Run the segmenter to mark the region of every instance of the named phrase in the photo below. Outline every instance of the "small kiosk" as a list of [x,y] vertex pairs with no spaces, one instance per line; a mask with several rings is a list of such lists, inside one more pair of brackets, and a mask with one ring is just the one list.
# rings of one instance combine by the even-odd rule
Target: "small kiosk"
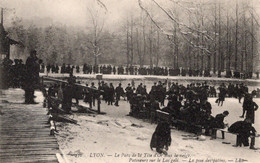
[[10,45],[18,44],[20,43],[16,41],[12,39],[11,40],[8,36],[8,33],[5,31],[3,23],[3,9],[1,9],[1,16],[0,33],[0,60],[2,64],[2,60],[6,58],[9,59],[10,59]]

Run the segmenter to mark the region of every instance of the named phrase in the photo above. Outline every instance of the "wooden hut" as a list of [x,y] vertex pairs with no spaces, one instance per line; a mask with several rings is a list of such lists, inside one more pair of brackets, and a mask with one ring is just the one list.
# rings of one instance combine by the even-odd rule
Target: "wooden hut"
[[3,9],[1,9],[1,16],[0,33],[0,60],[1,60],[5,58],[11,59],[10,58],[10,45],[17,44],[18,44],[20,43],[8,37],[8,33],[5,31],[3,23]]

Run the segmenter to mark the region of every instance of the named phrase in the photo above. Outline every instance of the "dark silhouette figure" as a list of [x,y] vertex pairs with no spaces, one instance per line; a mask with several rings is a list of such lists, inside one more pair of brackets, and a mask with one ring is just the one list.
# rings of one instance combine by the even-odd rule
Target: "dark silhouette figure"
[[37,87],[39,80],[39,76],[40,68],[39,61],[36,55],[37,55],[37,52],[34,50],[33,49],[30,53],[30,56],[27,58],[26,63],[26,71],[24,85],[23,83],[24,87],[23,88],[25,92],[25,103],[28,104],[36,104],[34,100],[34,92]]
[[153,148],[156,148],[156,151],[161,154],[162,153],[167,154],[168,147],[171,145],[171,137],[170,124],[168,122],[162,121],[164,122],[159,122],[156,128],[154,134],[153,132],[152,138],[150,143],[150,147],[153,151]]

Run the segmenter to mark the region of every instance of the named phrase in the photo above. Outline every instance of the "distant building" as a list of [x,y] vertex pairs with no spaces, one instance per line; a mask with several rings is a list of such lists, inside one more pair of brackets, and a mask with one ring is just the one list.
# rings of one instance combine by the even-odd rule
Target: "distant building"
[[10,58],[10,45],[17,44],[18,44],[20,43],[8,37],[8,33],[5,31],[3,23],[3,9],[1,9],[1,16],[0,33],[0,60],[1,60],[7,57],[8,58]]

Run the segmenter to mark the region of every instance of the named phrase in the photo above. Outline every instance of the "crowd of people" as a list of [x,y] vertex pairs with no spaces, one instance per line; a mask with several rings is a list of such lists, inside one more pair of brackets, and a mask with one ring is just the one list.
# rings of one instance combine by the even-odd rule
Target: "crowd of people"
[[[186,86],[173,82],[155,82],[150,91],[148,91],[145,85],[141,82],[135,89],[135,85],[129,83],[124,90],[120,82],[115,88],[113,84],[101,81],[96,88],[95,83],[91,83],[91,86],[86,85],[89,89],[81,89],[72,85],[76,82],[75,77],[70,76],[68,84],[64,86],[53,85],[49,89],[48,94],[52,94],[55,96],[59,96],[59,92],[62,92],[64,109],[69,111],[72,104],[72,99],[75,98],[77,103],[79,99],[80,99],[89,104],[90,107],[95,106],[95,102],[97,98],[101,98],[109,105],[119,106],[119,102],[122,98],[130,104],[130,110],[129,115],[139,118],[144,118],[143,115],[151,120],[152,123],[157,123],[158,118],[157,113],[157,109],[168,113],[172,118],[178,120],[182,120],[191,126],[187,131],[196,133],[198,131],[192,126],[195,125],[200,126],[205,129],[205,135],[215,136],[216,129],[227,127],[223,120],[229,115],[229,111],[225,111],[214,116],[212,116],[212,108],[211,104],[208,100],[212,89],[206,82],[202,83],[191,83]],[[249,93],[247,85],[241,84],[228,84],[227,87],[223,82],[218,88],[217,99],[216,103],[223,102],[226,97],[233,97],[238,99],[238,102],[241,102],[241,98],[244,98],[243,103],[243,114],[241,118],[245,115],[245,120],[236,122],[229,127],[228,130],[233,133],[237,133],[239,136],[239,145],[249,146],[249,142],[248,138],[251,136],[255,136],[255,130],[252,125],[255,121],[255,112],[258,108],[258,106],[253,100],[254,96],[253,91]],[[165,142],[157,147],[151,144],[151,148],[155,147],[157,152],[161,153],[164,151],[161,149],[164,145],[169,146],[171,142]],[[166,132],[168,130],[157,127],[155,134],[160,135],[158,131],[162,130]],[[163,126],[167,128],[167,124],[159,122],[158,126]],[[251,149],[254,149],[254,146],[250,146]],[[168,103],[164,104],[166,100]]]
[[[124,90],[120,82],[116,88],[114,88],[113,83],[108,83],[101,81],[96,88],[92,82],[91,87],[100,91],[99,97],[100,97],[109,105],[119,106],[120,96],[130,104],[130,110],[129,115],[140,118],[149,118],[153,124],[157,121],[157,109],[168,113],[175,119],[182,120],[190,124],[202,126],[205,130],[205,134],[214,136],[217,128],[223,128],[227,126],[224,123],[224,118],[230,114],[227,110],[212,117],[212,107],[207,98],[211,96],[213,86],[209,86],[206,82],[202,83],[192,83],[185,86],[184,85],[172,82],[155,82],[150,91],[147,91],[146,85],[140,83],[136,88],[134,83],[129,83]],[[219,92],[215,90],[214,94],[218,94],[218,101],[222,101],[222,106],[226,96],[227,97],[233,97],[238,99],[238,102],[241,102],[241,98],[244,98],[243,103],[243,115],[240,117],[243,118],[245,113],[245,120],[236,122],[230,126],[229,131],[235,133],[239,133],[239,145],[249,146],[248,137],[256,134],[252,125],[254,122],[255,116],[255,112],[258,108],[257,104],[252,99],[257,96],[253,93],[256,91],[249,92],[247,86],[243,84],[229,84],[226,86],[223,82],[218,88]],[[93,103],[97,97],[96,94],[90,91],[86,95],[83,90],[82,96],[83,95],[84,102]],[[158,146],[160,147],[155,147],[160,154],[164,151],[161,148],[165,145],[167,148],[170,144],[170,142],[165,142]],[[159,131],[163,130],[168,132],[167,125],[163,122],[164,124],[158,123],[159,126],[166,126],[165,130],[157,126],[155,134],[160,135]],[[192,133],[197,131],[192,127],[188,129]],[[255,148],[250,145],[251,150]],[[169,101],[166,106],[165,101]],[[151,148],[154,148],[153,144],[151,144]],[[169,137],[167,139],[171,140]]]
[[[72,72],[87,74],[101,73],[104,74],[115,74],[136,75],[149,75],[170,76],[197,76],[212,77],[211,73],[207,70],[198,70],[181,68],[159,67],[148,67],[128,66],[130,67],[124,66],[102,65],[98,65],[94,66],[89,64],[85,64],[82,66],[77,65],[73,65],[67,64],[69,65],[62,64],[61,68],[57,65],[51,64],[46,65],[44,64],[45,63],[41,64],[41,73],[47,72],[48,73],[74,73]],[[247,73],[233,72],[233,74],[230,70],[226,75],[225,77],[244,78],[252,78],[253,74],[253,72]],[[219,71],[215,74],[219,77],[223,76],[223,72]],[[259,72],[255,72],[256,76],[259,80]]]
[[34,90],[39,88],[39,80],[40,64],[42,64],[42,60],[38,59],[36,50],[31,50],[30,55],[24,64],[22,60],[18,59],[14,59],[14,63],[11,59],[7,58],[3,59],[3,61],[0,65],[0,71],[1,75],[0,84],[1,89],[14,88],[22,88],[25,92],[25,103],[28,104],[35,104],[34,97]]
[[24,75],[26,72],[26,67],[22,60],[16,59],[14,61],[14,65],[12,60],[5,58],[2,63],[1,66],[1,73],[2,75],[0,87],[1,86],[3,88],[15,87],[13,88],[21,87],[23,81],[25,80]]
[[[200,126],[205,129],[205,134],[208,135],[214,136],[217,129],[225,128],[227,124],[224,124],[224,118],[228,116],[230,112],[225,111],[214,116],[212,116],[212,107],[208,99],[210,95],[210,86],[206,83],[193,83],[189,84],[185,87],[184,85],[176,83],[163,83],[159,81],[158,83],[154,83],[149,93],[147,93],[145,86],[139,85],[137,89],[130,90],[129,85],[127,89],[130,94],[130,98],[128,98],[131,106],[130,115],[137,117],[145,111],[152,123],[157,121],[157,109],[168,113],[174,119],[181,120],[189,124],[188,132],[198,132],[194,126]],[[243,84],[235,84],[237,85],[229,84],[227,87],[224,83],[219,86],[218,101],[217,99],[216,103],[222,102],[222,106],[225,97],[236,97],[240,103],[242,97],[244,98],[243,105],[243,115],[240,117],[243,118],[246,113],[245,120],[236,122],[230,126],[228,130],[233,133],[237,133],[239,136],[239,145],[249,146],[249,142],[248,138],[251,136],[255,136],[255,130],[252,125],[255,121],[255,112],[258,108],[258,105],[253,101],[254,91],[249,92],[247,86]],[[169,103],[165,106],[164,101],[167,97]],[[157,152],[162,152],[162,149],[157,149]],[[252,143],[250,148],[255,149]],[[168,146],[166,142],[164,146]],[[168,89],[166,88],[168,84]],[[158,129],[156,129],[155,134]]]
[[[201,126],[206,130],[205,135],[214,135],[215,128],[225,128],[224,118],[230,114],[227,110],[212,117],[212,108],[211,104],[208,100],[209,97],[218,97],[216,103],[222,107],[226,97],[232,97],[237,98],[240,104],[243,97],[243,113],[240,117],[246,120],[234,123],[229,129],[230,132],[238,133],[240,138],[240,143],[248,147],[248,137],[256,132],[252,125],[255,120],[255,112],[259,107],[253,100],[254,97],[260,97],[260,92],[259,88],[250,92],[247,86],[243,84],[234,84],[230,83],[227,85],[223,83],[216,89],[215,86],[211,86],[206,83],[190,83],[185,86],[176,82],[165,81],[165,82],[157,81],[148,92],[145,84],[140,83],[136,88],[134,82],[128,84],[125,90],[120,82],[116,87],[111,83],[107,83],[103,81],[99,82],[96,88],[94,81],[89,87],[87,83],[85,88],[79,87],[74,84],[80,84],[73,75],[74,68],[76,68],[76,72],[80,73],[80,67],[63,64],[60,69],[59,66],[49,65],[46,68],[48,73],[70,73],[67,83],[51,85],[48,89],[48,95],[59,97],[62,101],[62,108],[69,112],[74,98],[77,104],[80,99],[89,104],[90,107],[95,106],[97,99],[102,98],[109,105],[119,106],[119,102],[121,97],[130,104],[130,110],[129,115],[139,118],[143,116],[150,119],[152,123],[157,122],[157,109],[166,112],[173,118],[192,124]],[[25,103],[30,104],[34,104],[34,91],[37,87],[39,80],[39,72],[45,72],[45,65],[36,57],[36,51],[32,51],[25,64],[20,60],[14,60],[14,65],[11,59],[4,59],[1,65],[1,71],[3,76],[1,86],[6,87],[23,88],[25,91]],[[137,68],[132,67],[126,70],[123,66],[118,67],[107,65],[99,66],[95,68],[87,64],[83,66],[83,73],[91,73],[95,72],[107,74],[149,74],[172,75],[187,75],[191,71],[181,70],[174,70],[166,68]],[[195,132],[194,128],[190,128],[189,132]],[[169,102],[166,105],[165,101]]]

